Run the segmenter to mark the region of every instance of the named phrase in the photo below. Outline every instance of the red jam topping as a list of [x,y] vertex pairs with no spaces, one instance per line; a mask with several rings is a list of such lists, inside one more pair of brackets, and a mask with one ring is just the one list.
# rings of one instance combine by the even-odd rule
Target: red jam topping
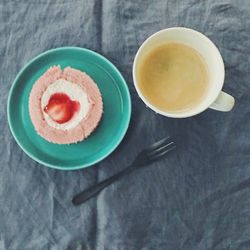
[[79,110],[80,108],[80,102],[71,100],[69,96],[63,93],[54,93],[50,98],[48,103],[44,109],[44,113],[45,112],[49,115],[52,120],[60,124],[68,122]]

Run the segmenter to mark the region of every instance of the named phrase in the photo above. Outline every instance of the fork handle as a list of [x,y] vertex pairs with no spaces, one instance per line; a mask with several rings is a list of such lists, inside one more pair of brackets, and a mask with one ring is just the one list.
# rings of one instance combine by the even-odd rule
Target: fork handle
[[76,206],[81,204],[99,193],[102,190],[106,187],[113,183],[115,181],[119,180],[119,179],[133,171],[135,168],[132,163],[131,165],[114,175],[92,186],[83,191],[78,194],[72,199],[72,203]]

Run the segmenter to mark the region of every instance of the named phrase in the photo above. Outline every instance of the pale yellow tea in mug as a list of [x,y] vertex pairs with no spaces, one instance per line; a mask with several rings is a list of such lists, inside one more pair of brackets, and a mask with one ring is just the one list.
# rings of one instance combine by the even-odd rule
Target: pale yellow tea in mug
[[208,74],[205,62],[201,55],[197,51],[190,47],[179,43],[170,43],[168,44],[162,45],[152,50],[144,59],[139,66],[139,87],[142,93],[151,104],[163,111],[173,112],[184,111],[192,108],[199,104],[205,95],[208,88]]

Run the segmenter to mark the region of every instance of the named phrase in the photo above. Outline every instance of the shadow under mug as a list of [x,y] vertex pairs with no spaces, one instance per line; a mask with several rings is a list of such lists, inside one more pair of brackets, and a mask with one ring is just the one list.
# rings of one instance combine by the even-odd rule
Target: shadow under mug
[[[146,40],[144,42],[138,50],[133,63],[133,79],[135,87],[140,97],[146,105],[156,112],[168,117],[179,118],[183,118],[193,116],[202,112],[209,108],[221,111],[229,111],[233,108],[235,101],[233,97],[221,90],[224,84],[225,72],[223,60],[219,51],[212,41],[200,32],[188,28],[180,27],[174,27],[159,31],[151,36]],[[159,109],[147,100],[140,90],[138,83],[138,73],[140,64],[152,49],[164,44],[173,43],[181,43],[191,47],[201,54],[207,65],[209,77],[209,81],[207,94],[199,104],[188,110],[181,112],[171,112],[163,111]]]

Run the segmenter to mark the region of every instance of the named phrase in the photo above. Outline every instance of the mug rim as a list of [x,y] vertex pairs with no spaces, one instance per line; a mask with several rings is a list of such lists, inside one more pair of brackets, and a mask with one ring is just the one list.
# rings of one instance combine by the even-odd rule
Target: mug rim
[[[201,113],[210,107],[212,104],[217,98],[222,90],[225,78],[225,67],[223,59],[219,50],[216,45],[212,42],[212,40],[202,33],[196,30],[190,28],[182,27],[170,27],[172,28],[168,28],[160,30],[154,33],[147,38],[141,45],[137,51],[135,57],[134,57],[132,74],[133,76],[133,82],[136,90],[141,100],[151,109],[157,113],[162,115],[166,117],[175,118],[184,118],[191,117],[200,113]],[[165,111],[159,109],[148,101],[146,97],[142,94],[137,82],[136,77],[135,69],[138,62],[138,59],[143,49],[148,42],[155,37],[160,35],[162,33],[168,32],[174,30],[176,30],[180,32],[185,31],[187,31],[199,36],[207,41],[211,46],[217,55],[217,59],[221,65],[222,71],[222,75],[221,82],[216,83],[221,85],[218,89],[218,93],[215,93],[213,98],[212,99],[206,106],[201,108],[197,108],[197,110],[188,110],[188,114],[186,111],[173,113]]]

